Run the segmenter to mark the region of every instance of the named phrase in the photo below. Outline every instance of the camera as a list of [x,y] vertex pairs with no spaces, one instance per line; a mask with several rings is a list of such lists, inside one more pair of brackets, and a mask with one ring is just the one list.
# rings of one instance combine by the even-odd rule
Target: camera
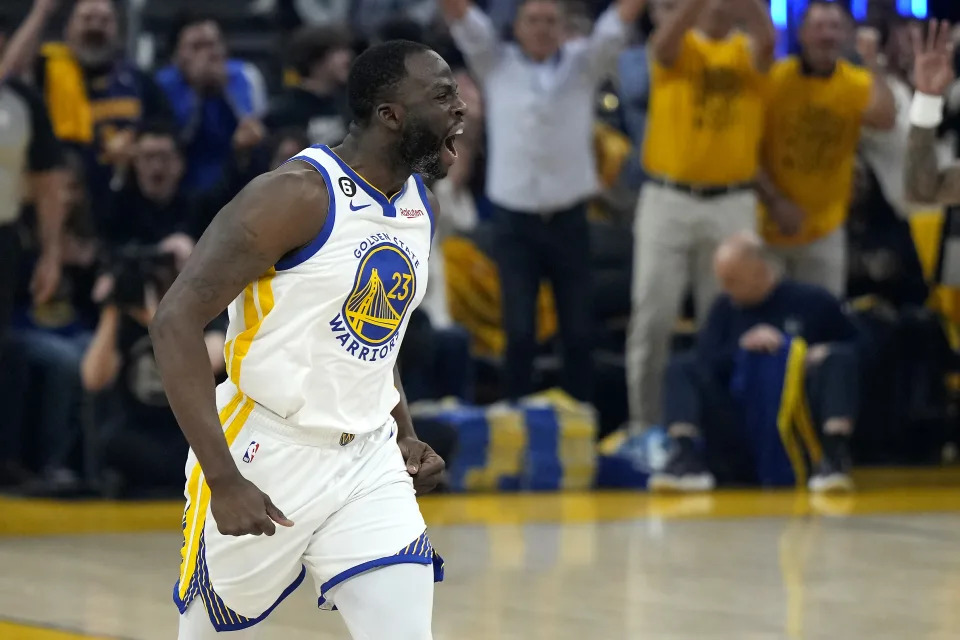
[[172,282],[176,275],[175,255],[160,251],[156,245],[126,245],[118,250],[110,260],[109,272],[114,278],[114,287],[108,301],[123,309],[144,308],[147,287],[152,285],[156,288],[158,295],[162,295]]

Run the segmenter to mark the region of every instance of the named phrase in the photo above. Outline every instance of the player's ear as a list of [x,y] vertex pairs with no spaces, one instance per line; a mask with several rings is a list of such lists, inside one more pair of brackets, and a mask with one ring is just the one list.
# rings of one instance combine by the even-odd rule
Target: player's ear
[[403,114],[403,110],[402,106],[396,103],[383,103],[377,107],[377,117],[389,130],[396,131],[400,131]]

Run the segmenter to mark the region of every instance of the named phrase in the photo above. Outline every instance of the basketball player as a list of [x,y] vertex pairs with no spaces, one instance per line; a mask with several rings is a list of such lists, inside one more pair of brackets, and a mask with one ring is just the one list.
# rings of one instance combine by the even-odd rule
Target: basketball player
[[[170,403],[191,446],[188,459],[182,566],[174,597],[181,611],[180,640],[217,638],[216,631],[232,631],[231,639],[251,638],[258,623],[309,574],[316,587],[321,608],[338,608],[354,638],[424,640],[431,638],[433,582],[442,578],[442,564],[430,544],[414,495],[434,488],[444,462],[415,435],[395,364],[408,317],[423,297],[437,204],[422,179],[444,177],[456,157],[455,139],[462,131],[465,108],[450,69],[438,54],[417,43],[395,40],[373,47],[357,58],[349,75],[348,94],[354,123],[341,146],[308,148],[279,168],[256,179],[217,215],[159,309],[150,331]],[[202,336],[203,326],[229,304],[230,323],[225,351],[229,378],[213,392],[213,379]]]
[[909,135],[906,168],[906,188],[908,200],[920,204],[960,205],[960,163],[940,169],[936,148],[937,129],[943,119],[944,95],[954,80],[953,49],[949,23],[935,20],[930,22],[926,39],[919,28],[912,32],[915,59],[913,80],[916,88],[910,112],[911,129]]

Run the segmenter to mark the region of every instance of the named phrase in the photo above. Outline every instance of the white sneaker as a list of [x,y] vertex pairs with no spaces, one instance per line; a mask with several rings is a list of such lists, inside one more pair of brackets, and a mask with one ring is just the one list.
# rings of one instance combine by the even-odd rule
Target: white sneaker
[[705,492],[712,491],[715,487],[715,478],[711,473],[706,471],[698,473],[690,473],[679,475],[666,472],[659,472],[651,475],[648,481],[648,490],[652,492]]
[[829,493],[850,492],[856,489],[852,480],[846,473],[834,471],[830,473],[818,473],[813,475],[809,480],[808,487],[811,492],[818,493]]

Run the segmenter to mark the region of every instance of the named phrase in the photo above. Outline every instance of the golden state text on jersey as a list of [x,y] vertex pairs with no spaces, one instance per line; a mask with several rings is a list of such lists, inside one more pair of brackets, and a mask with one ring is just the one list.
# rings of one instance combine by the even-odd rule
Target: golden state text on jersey
[[228,376],[225,392],[237,389],[292,426],[331,429],[358,434],[379,428],[400,399],[391,375],[409,319],[425,294],[434,220],[422,179],[414,174],[392,198],[380,193],[325,146],[305,149],[290,161],[304,163],[322,175],[328,192],[327,215],[323,229],[309,245],[285,257],[231,303],[226,352]]

